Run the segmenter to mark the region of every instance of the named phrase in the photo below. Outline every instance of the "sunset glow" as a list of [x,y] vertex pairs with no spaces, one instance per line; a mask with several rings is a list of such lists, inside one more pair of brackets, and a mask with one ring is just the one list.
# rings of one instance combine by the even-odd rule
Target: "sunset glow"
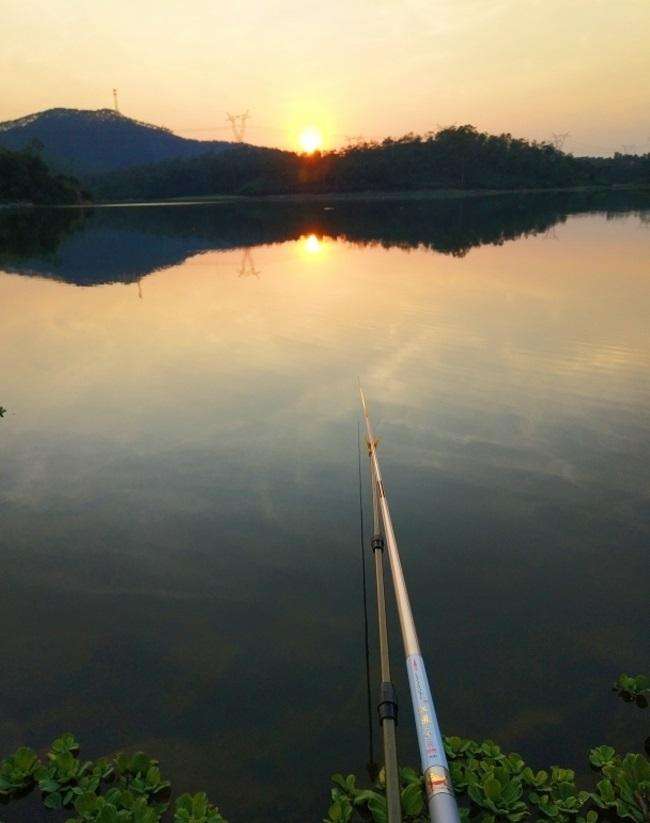
[[[435,129],[438,125],[471,123],[483,130],[545,140],[555,132],[570,133],[564,148],[575,153],[611,154],[627,143],[647,147],[650,88],[645,80],[650,72],[650,5],[642,0],[583,2],[501,0],[491,3],[462,0],[345,3],[333,0],[317,18],[312,4],[261,4],[248,0],[226,6],[199,0],[190,4],[170,0],[155,21],[155,37],[152,33],[151,4],[51,2],[8,0],[3,5],[3,34],[7,47],[0,52],[0,72],[12,81],[3,88],[0,122],[53,107],[112,108],[112,87],[117,87],[123,114],[198,139],[231,139],[232,133],[225,113],[251,111],[244,139],[255,144],[312,152],[319,146],[298,141],[303,129],[316,124],[326,146],[345,146],[348,135],[374,139]],[[269,28],[274,35],[263,39],[259,32]]]
[[314,234],[311,234],[305,238],[304,245],[306,251],[311,254],[317,254],[321,252],[323,245],[320,239]]
[[320,130],[313,126],[309,126],[302,131],[299,137],[300,146],[303,152],[310,154],[322,148],[323,138]]

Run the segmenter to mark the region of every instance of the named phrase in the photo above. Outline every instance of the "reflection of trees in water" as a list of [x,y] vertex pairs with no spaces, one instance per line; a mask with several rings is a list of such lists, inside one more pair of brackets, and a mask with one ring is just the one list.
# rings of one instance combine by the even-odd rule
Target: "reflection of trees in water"
[[304,235],[329,236],[357,244],[406,249],[422,248],[459,257],[484,244],[499,245],[523,236],[538,235],[555,240],[554,228],[572,214],[604,212],[609,218],[634,212],[648,225],[650,194],[642,191],[584,191],[409,200],[278,202],[249,201],[245,203],[164,207],[31,210],[0,213],[0,268],[26,274],[36,274],[82,285],[112,282],[137,282],[150,273],[177,264],[200,252],[243,249],[238,274],[242,277],[260,276],[250,251],[254,246],[295,240]]
[[22,208],[13,210],[9,209],[0,212],[0,266],[9,263],[13,260],[18,261],[31,257],[47,259],[55,255],[61,243],[72,234],[84,226],[86,215],[82,209],[72,208],[64,209]]

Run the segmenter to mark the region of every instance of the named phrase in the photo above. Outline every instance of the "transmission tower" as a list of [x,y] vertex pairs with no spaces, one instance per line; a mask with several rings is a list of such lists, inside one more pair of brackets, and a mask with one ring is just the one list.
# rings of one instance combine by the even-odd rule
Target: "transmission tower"
[[119,113],[118,96],[117,89],[113,87],[113,93],[114,109],[116,113]]
[[228,112],[226,118],[229,122],[236,142],[243,142],[246,129],[246,122],[249,118],[250,114],[248,110],[242,114],[234,115]]
[[564,133],[553,133],[551,143],[558,151],[562,151],[565,141],[572,135],[568,132]]
[[238,278],[247,277],[255,277],[259,279],[260,271],[255,268],[251,250],[246,248],[243,253],[238,274]]
[[635,144],[622,144],[623,152],[624,154],[629,155],[636,154],[637,145]]
[[346,135],[345,138],[347,147],[350,148],[356,147],[364,145],[366,141],[364,135]]

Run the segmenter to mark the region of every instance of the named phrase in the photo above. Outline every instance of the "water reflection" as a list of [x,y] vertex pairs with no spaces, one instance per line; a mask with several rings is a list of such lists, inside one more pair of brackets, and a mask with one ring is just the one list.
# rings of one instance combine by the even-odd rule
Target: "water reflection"
[[246,248],[243,252],[238,274],[239,278],[246,277],[252,277],[259,278],[260,272],[255,266],[251,249]]
[[[65,212],[58,245],[42,212],[2,217],[23,223],[2,260],[17,274],[0,273],[0,403],[10,410],[0,425],[0,615],[4,627],[0,738],[7,749],[25,742],[41,747],[61,730],[73,730],[91,755],[129,745],[157,752],[180,790],[208,789],[231,819],[308,821],[322,818],[331,771],[363,770],[366,752],[356,496],[356,379],[360,376],[369,394],[425,655],[445,665],[433,684],[445,730],[497,739],[540,767],[555,763],[581,768],[588,747],[606,741],[622,750],[637,742],[636,720],[609,689],[619,672],[641,670],[646,633],[650,371],[648,233],[640,228],[638,198],[599,214],[587,203],[574,215],[535,201],[528,215],[517,197],[500,217],[478,203],[409,207],[406,224],[390,204],[351,208],[348,223],[335,209],[185,207]],[[134,285],[85,288],[18,274],[37,273],[90,286],[114,278]],[[400,725],[402,756],[415,763],[415,742],[407,722]],[[243,260],[263,276],[239,279]]]
[[[43,276],[81,285],[136,281],[153,272],[176,265],[192,256],[209,251],[240,249],[306,238],[303,248],[308,255],[322,251],[324,236],[346,240],[359,245],[379,245],[385,248],[422,248],[459,257],[484,244],[499,245],[523,236],[540,235],[553,239],[555,228],[571,215],[605,211],[608,219],[637,210],[646,221],[650,198],[646,192],[581,192],[532,195],[506,195],[439,200],[355,202],[316,203],[231,204],[153,207],[6,211],[0,214],[0,267],[6,271]],[[257,275],[249,254],[244,251],[240,268],[241,277]]]
[[306,252],[311,255],[315,254],[319,254],[323,249],[323,241],[314,234],[312,233],[305,238],[303,245]]

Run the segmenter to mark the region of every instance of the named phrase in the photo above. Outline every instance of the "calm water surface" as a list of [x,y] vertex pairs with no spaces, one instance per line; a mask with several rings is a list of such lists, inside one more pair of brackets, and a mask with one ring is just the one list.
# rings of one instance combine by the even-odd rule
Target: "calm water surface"
[[[2,216],[0,266],[0,403],[9,410],[0,423],[2,677],[0,681],[0,755],[23,743],[42,748],[60,731],[73,731],[90,757],[126,747],[155,753],[179,790],[206,790],[233,821],[318,821],[326,811],[329,774],[337,770],[363,772],[367,760],[356,476],[357,375],[366,387],[381,443],[383,467],[422,643],[444,732],[495,739],[541,766],[556,762],[584,771],[584,752],[598,742],[639,750],[643,713],[618,701],[609,689],[617,673],[647,669],[647,551],[650,540],[650,339],[649,202],[588,203],[492,199],[444,205],[187,206],[9,214]],[[399,671],[401,758],[417,762],[406,685]],[[38,819],[26,804],[1,811],[6,821]],[[393,636],[396,670],[402,648]]]

